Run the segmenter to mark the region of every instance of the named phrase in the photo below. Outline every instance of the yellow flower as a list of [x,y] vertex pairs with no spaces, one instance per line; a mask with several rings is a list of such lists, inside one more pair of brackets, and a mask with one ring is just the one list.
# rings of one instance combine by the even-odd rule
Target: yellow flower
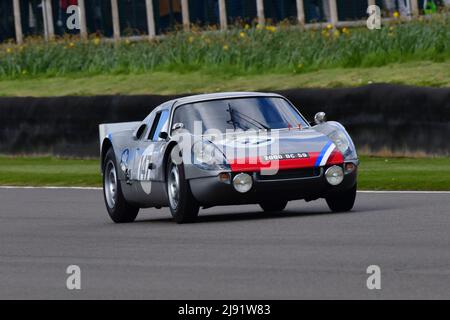
[[99,45],[100,43],[100,38],[96,37],[93,41],[95,45]]
[[276,30],[277,30],[275,26],[266,26],[265,30],[266,29],[268,31],[272,32],[276,32]]
[[229,49],[229,46],[225,44],[223,47],[223,50],[226,51]]
[[197,25],[193,24],[191,26],[191,31],[195,33],[199,31],[199,29]]
[[350,32],[348,28],[344,27],[342,30],[343,33],[346,34],[350,34]]
[[128,46],[130,44],[130,40],[128,39],[126,39],[125,42]]
[[260,24],[257,24],[256,27],[257,30],[260,30],[262,28]]
[[239,35],[241,38],[245,38],[246,34],[244,32],[240,32]]
[[244,29],[246,30],[250,29],[250,25],[249,24],[245,24]]
[[338,38],[340,35],[340,34],[339,30],[335,30],[333,34],[334,36],[334,37]]
[[6,50],[6,53],[10,54],[11,52],[12,54],[12,49],[8,47]]
[[322,32],[322,36],[327,37],[329,36],[329,32],[326,30],[322,30],[321,34]]
[[190,43],[193,43],[194,39],[193,35],[192,37],[191,35],[188,39],[189,44]]
[[75,47],[75,43],[74,42],[70,42],[68,46],[71,48]]
[[400,15],[399,12],[395,11],[393,14],[394,19],[395,18],[399,18]]
[[331,24],[327,24],[326,28],[329,30],[333,29],[333,25]]

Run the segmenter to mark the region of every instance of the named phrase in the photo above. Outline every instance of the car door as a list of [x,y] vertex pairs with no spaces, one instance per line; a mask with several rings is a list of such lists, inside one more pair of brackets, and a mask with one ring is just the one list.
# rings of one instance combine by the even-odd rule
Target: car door
[[158,137],[162,131],[167,132],[168,121],[170,113],[168,109],[162,109],[164,110],[157,111],[151,123],[149,123],[149,129],[145,137],[140,141],[139,148],[136,149],[136,154],[134,168],[135,175],[132,183],[136,184],[136,192],[140,193],[139,196],[144,203],[149,205],[159,201],[159,199],[155,199],[152,197],[160,197],[162,185],[161,172],[162,172],[161,161],[158,161],[162,156],[165,149],[166,141]]
[[142,157],[147,146],[146,140],[148,130],[155,116],[151,114],[148,119],[146,119],[136,131],[133,135],[128,152],[129,152],[128,161],[128,183],[131,184],[139,180]]

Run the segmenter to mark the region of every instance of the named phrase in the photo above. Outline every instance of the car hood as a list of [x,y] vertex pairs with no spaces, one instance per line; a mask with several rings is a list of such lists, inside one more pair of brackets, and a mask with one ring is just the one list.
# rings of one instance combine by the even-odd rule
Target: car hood
[[315,167],[333,164],[343,163],[343,156],[337,149],[334,143],[324,134],[312,129],[288,129],[284,130],[275,130],[268,132],[244,132],[233,134],[228,134],[214,141],[214,143],[217,147],[225,156],[227,161],[230,165],[232,171],[256,171],[269,168],[288,169]]

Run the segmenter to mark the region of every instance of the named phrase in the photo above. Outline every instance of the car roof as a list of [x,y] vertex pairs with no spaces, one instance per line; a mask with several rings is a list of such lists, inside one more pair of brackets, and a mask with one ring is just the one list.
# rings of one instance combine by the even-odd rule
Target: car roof
[[232,98],[260,97],[282,97],[281,95],[273,93],[251,92],[223,92],[221,93],[217,93],[203,94],[188,96],[180,98],[174,100],[174,107],[179,105],[198,102],[212,100],[216,100]]

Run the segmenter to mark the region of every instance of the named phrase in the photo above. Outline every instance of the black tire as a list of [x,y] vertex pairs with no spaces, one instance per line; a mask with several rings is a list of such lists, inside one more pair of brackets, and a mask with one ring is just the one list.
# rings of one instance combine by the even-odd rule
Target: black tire
[[284,200],[276,200],[274,201],[262,202],[259,204],[262,209],[266,212],[280,212],[284,210],[286,208],[288,201]]
[[355,183],[355,186],[343,192],[338,193],[326,198],[326,201],[330,209],[334,212],[347,212],[353,209],[356,197],[357,186]]
[[[185,173],[183,164],[176,164],[172,161],[172,157],[169,155],[166,167],[166,189],[169,201],[169,207],[172,215],[175,221],[180,224],[193,222],[197,219],[199,211],[199,205],[193,196],[188,182],[185,178]],[[176,173],[178,176],[178,191],[176,192],[179,196],[174,196],[174,183]],[[178,149],[174,149],[173,152],[179,152]]]
[[[112,148],[110,148],[106,154],[102,167],[103,175],[103,192],[105,204],[110,218],[116,223],[128,223],[134,221],[139,211],[139,208],[129,204],[125,199],[122,192],[120,182],[118,179],[116,159]],[[115,192],[106,189],[113,185],[109,182],[115,179]],[[112,198],[114,202],[110,202]]]

